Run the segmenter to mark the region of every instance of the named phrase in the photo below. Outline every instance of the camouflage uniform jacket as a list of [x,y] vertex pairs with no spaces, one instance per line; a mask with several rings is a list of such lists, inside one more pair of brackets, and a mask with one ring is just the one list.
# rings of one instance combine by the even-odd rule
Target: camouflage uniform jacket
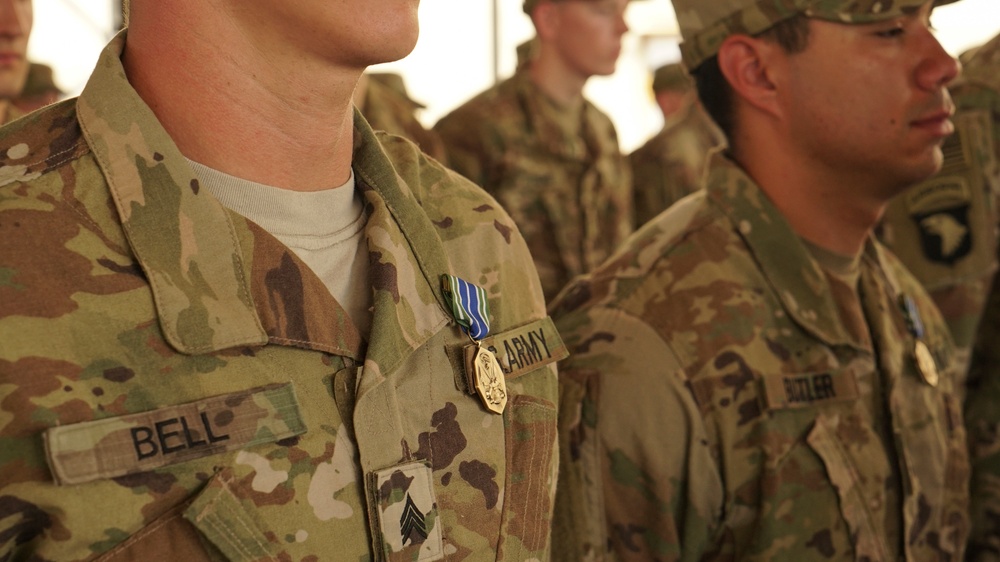
[[724,136],[697,103],[692,103],[680,110],[679,115],[668,122],[661,131],[628,156],[634,178],[636,224],[641,226],[685,196],[701,188],[710,150],[725,143]]
[[[968,531],[967,498],[968,462],[960,401],[950,363],[953,345],[939,315],[921,287],[887,251],[874,241],[867,242],[861,265],[861,299],[851,308],[833,297],[828,278],[765,195],[736,165],[720,156],[711,165],[706,190],[686,198],[642,228],[606,265],[570,286],[550,308],[572,354],[560,367],[560,475],[553,532],[554,554],[561,560],[696,561],[960,561]],[[918,315],[905,315],[897,304],[903,295],[910,296],[924,327],[923,340],[938,369],[922,377],[912,359]]]
[[[556,465],[556,376],[545,354],[559,352],[527,249],[508,216],[478,188],[423,156],[410,141],[375,134],[356,113],[353,170],[366,205],[374,320],[366,342],[320,281],[293,253],[256,225],[222,207],[198,182],[173,142],[127,82],[119,58],[125,40],[122,34],[104,52],[83,94],[35,113],[3,130],[0,148],[0,384],[0,560],[289,561],[546,560]],[[507,375],[508,402],[502,416],[492,414],[468,391],[460,356],[469,342],[445,308],[439,275],[455,274],[483,287],[489,296],[494,348],[520,350],[512,355],[500,353]]]
[[545,96],[530,79],[526,68],[507,80],[474,98],[441,120],[435,127],[446,144],[449,165],[490,192],[511,215],[525,237],[539,272],[545,296],[550,299],[575,276],[592,270],[612,253],[633,229],[631,175],[625,158],[620,152],[614,127],[610,120],[589,102],[584,102],[582,135],[567,131],[547,115]]
[[[992,288],[985,297],[985,309],[975,309],[976,317],[983,312],[974,344],[974,351],[968,377],[969,396],[966,406],[973,464],[972,501],[973,529],[969,547],[969,559],[977,562],[1000,561],[1000,428],[1000,409],[996,406],[1000,400],[1000,349],[997,344],[1000,333],[1000,284],[995,279],[995,253],[988,258],[992,268],[985,270],[981,288],[989,289],[989,281],[993,279]],[[1000,190],[1000,145],[1000,35],[976,50],[964,67],[962,75],[953,88],[953,96],[960,112],[984,111],[989,116],[992,129],[992,143],[996,161],[994,190]],[[991,249],[996,249],[996,230],[1000,220],[995,197],[990,211],[993,222],[986,229],[970,234],[992,243]],[[972,304],[981,304],[984,299],[981,293],[974,294],[981,299]]]
[[375,79],[369,79],[361,111],[374,130],[380,130],[406,138],[414,142],[427,154],[442,162],[445,158],[444,145],[436,133],[425,128],[416,117],[414,103],[400,94]]

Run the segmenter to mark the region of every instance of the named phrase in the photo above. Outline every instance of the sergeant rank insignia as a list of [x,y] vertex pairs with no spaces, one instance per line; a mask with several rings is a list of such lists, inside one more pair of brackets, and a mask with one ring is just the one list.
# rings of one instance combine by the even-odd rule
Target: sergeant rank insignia
[[464,333],[466,333],[477,347],[473,360],[475,388],[485,407],[496,414],[503,414],[507,401],[507,390],[503,372],[494,354],[482,346],[482,341],[490,332],[488,299],[484,289],[457,277],[445,274],[441,276],[442,290],[452,314]]

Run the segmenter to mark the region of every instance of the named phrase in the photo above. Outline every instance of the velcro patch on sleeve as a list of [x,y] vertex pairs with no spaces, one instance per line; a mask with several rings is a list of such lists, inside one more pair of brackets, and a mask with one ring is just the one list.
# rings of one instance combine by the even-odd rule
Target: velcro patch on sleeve
[[431,468],[419,462],[413,462],[369,474],[371,498],[377,512],[374,522],[373,535],[376,539],[376,548],[381,547],[383,556],[378,559],[389,562],[404,561],[417,561],[421,562],[442,559],[444,555],[442,526],[433,486],[433,474]]
[[72,485],[137,473],[229,451],[277,441],[306,432],[292,384],[285,383],[217,396],[185,404],[139,413],[51,428],[44,433],[47,460],[56,483],[60,485]]
[[849,368],[839,371],[802,374],[787,374],[765,375],[762,380],[768,408],[772,410],[812,407],[820,404],[855,400],[859,398],[858,384],[854,371]]
[[[480,344],[495,355],[506,380],[509,381],[541,367],[567,358],[570,354],[550,317],[542,319],[508,331],[484,338]],[[474,360],[478,345],[470,344],[463,347],[464,368],[466,376],[466,390],[471,394],[475,394],[475,379]]]

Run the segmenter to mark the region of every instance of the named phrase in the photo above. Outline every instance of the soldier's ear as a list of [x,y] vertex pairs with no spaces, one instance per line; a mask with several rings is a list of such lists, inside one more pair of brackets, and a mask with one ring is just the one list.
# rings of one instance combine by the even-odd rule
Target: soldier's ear
[[725,40],[719,50],[718,59],[720,70],[733,90],[735,95],[758,110],[773,114],[780,111],[774,77],[779,61],[780,49],[776,44],[745,35],[732,35]]
[[532,13],[532,20],[535,26],[537,36],[544,41],[550,40],[557,33],[560,26],[560,11],[557,2],[548,1],[544,1],[537,4]]

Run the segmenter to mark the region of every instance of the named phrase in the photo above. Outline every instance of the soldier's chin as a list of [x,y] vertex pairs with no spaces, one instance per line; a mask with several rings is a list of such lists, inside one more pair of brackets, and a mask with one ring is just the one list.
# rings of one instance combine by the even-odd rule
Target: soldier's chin
[[603,68],[598,70],[593,73],[593,76],[610,76],[614,74],[616,70],[617,63],[610,65],[610,67]]
[[923,161],[908,167],[903,171],[900,172],[896,182],[897,189],[895,190],[897,194],[907,190],[914,185],[924,181],[930,178],[942,170],[943,160],[943,156],[940,147],[936,147],[933,154]]
[[927,176],[929,177],[941,171],[944,161],[944,157],[942,147],[944,140],[944,138],[932,148],[931,162],[930,167],[934,170]]
[[383,63],[394,62],[406,57],[412,52],[416,45],[418,33],[414,33],[412,40],[406,39],[400,39],[390,44],[384,44],[382,49],[374,56],[372,61],[368,63],[369,66]]

